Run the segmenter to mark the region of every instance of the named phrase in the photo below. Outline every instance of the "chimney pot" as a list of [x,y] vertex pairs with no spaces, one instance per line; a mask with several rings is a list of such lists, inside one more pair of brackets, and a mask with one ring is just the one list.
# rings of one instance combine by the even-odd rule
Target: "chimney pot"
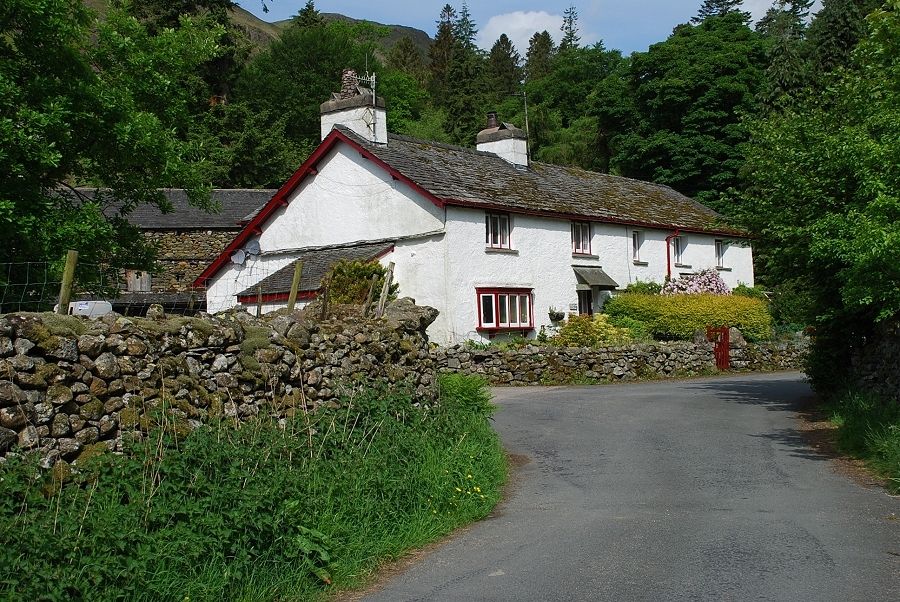
[[487,113],[487,128],[495,128],[499,127],[499,122],[497,112],[492,111]]

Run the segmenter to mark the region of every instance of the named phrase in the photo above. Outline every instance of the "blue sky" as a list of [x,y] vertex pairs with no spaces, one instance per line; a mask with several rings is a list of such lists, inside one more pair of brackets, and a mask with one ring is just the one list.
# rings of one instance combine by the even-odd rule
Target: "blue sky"
[[[581,36],[584,44],[602,40],[607,48],[618,48],[627,53],[644,50],[652,43],[665,39],[677,24],[686,22],[695,14],[703,0],[595,0],[574,2],[578,10]],[[572,2],[560,2],[528,0],[492,0],[486,3],[473,0],[467,3],[480,31],[479,45],[488,49],[501,33],[507,33],[523,55],[527,47],[527,41],[534,32],[546,29],[554,36],[558,36],[563,12]],[[438,15],[446,0],[419,0],[414,2],[391,0],[318,0],[314,3],[319,11],[340,13],[351,17],[384,23],[405,25],[424,30],[433,36]],[[262,12],[260,0],[238,0],[238,4],[265,20],[271,21],[290,18],[305,4],[305,0],[267,0],[270,10],[267,14]],[[745,0],[744,7],[758,19],[771,4],[773,0]],[[463,4],[461,0],[450,0],[450,4],[457,8]]]

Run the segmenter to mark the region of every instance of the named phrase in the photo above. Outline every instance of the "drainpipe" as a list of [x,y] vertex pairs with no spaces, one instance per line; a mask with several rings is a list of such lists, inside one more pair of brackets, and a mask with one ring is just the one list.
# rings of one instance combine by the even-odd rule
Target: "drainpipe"
[[678,237],[680,233],[680,229],[676,228],[672,235],[667,236],[665,240],[666,244],[667,266],[667,279],[671,281],[672,271],[672,267],[670,247],[670,243],[673,238]]

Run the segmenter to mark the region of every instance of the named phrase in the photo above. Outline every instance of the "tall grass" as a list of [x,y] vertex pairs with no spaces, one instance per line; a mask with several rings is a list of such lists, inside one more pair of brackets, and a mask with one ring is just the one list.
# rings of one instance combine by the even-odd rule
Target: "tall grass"
[[313,598],[332,588],[359,585],[381,562],[436,539],[459,526],[485,516],[499,500],[506,468],[498,439],[487,423],[493,409],[482,381],[452,375],[442,380],[440,402],[432,407],[415,407],[405,395],[383,391],[363,391],[340,407],[299,414],[284,425],[265,419],[239,426],[225,423],[203,427],[176,444],[161,430],[135,443],[127,455],[102,455],[74,474],[60,469],[47,473],[28,460],[9,461],[0,471],[0,600],[297,600]]
[[876,471],[887,479],[889,489],[895,492],[900,492],[900,403],[862,392],[850,390],[838,398],[830,406],[832,422],[838,426],[839,444],[844,451],[866,460]]

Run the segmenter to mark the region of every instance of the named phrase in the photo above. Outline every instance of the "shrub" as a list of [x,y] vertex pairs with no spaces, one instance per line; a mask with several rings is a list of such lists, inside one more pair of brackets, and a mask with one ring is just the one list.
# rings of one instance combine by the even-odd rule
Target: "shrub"
[[603,313],[595,316],[583,315],[570,316],[566,322],[561,326],[559,333],[549,340],[551,345],[566,347],[596,347],[611,344],[619,344],[627,342],[631,339],[628,329],[615,327]]
[[741,296],[759,299],[769,301],[764,288],[759,286],[750,287],[745,284],[741,283],[731,291],[733,295]]
[[697,294],[730,295],[731,291],[721,278],[718,272],[715,268],[708,268],[695,274],[686,275],[674,280],[668,280],[662,288],[662,295],[688,294],[693,295]]
[[4,566],[0,600],[281,600],[308,599],[334,585],[350,587],[382,560],[438,538],[460,525],[485,516],[499,499],[506,464],[498,438],[487,421],[493,410],[483,381],[455,375],[441,379],[441,401],[429,407],[413,407],[410,398],[396,392],[364,391],[340,408],[322,408],[309,416],[301,412],[284,426],[266,418],[235,427],[225,423],[203,426],[175,444],[156,432],[123,455],[103,454],[73,472],[63,462],[50,472],[41,470],[33,458],[13,458],[0,467],[0,566]]
[[612,319],[629,318],[646,324],[654,337],[660,339],[691,339],[695,331],[710,326],[731,326],[739,328],[749,340],[769,339],[773,323],[764,302],[754,298],[716,295],[645,295],[627,294],[614,297],[605,302],[604,310]]
[[648,323],[625,316],[607,316],[608,322],[614,326],[627,330],[631,339],[639,341],[644,341],[652,339],[652,332]]
[[[371,280],[372,276],[376,276],[375,287],[375,296],[376,300],[383,286],[387,271],[388,270],[377,261],[356,261],[340,260],[332,266],[326,279],[329,289],[329,299],[332,304],[364,304],[372,284]],[[393,300],[396,296],[399,286],[395,281],[391,286],[389,297]]]
[[660,294],[662,289],[662,285],[655,282],[644,282],[639,280],[628,285],[624,291],[626,293],[644,294],[653,295]]

